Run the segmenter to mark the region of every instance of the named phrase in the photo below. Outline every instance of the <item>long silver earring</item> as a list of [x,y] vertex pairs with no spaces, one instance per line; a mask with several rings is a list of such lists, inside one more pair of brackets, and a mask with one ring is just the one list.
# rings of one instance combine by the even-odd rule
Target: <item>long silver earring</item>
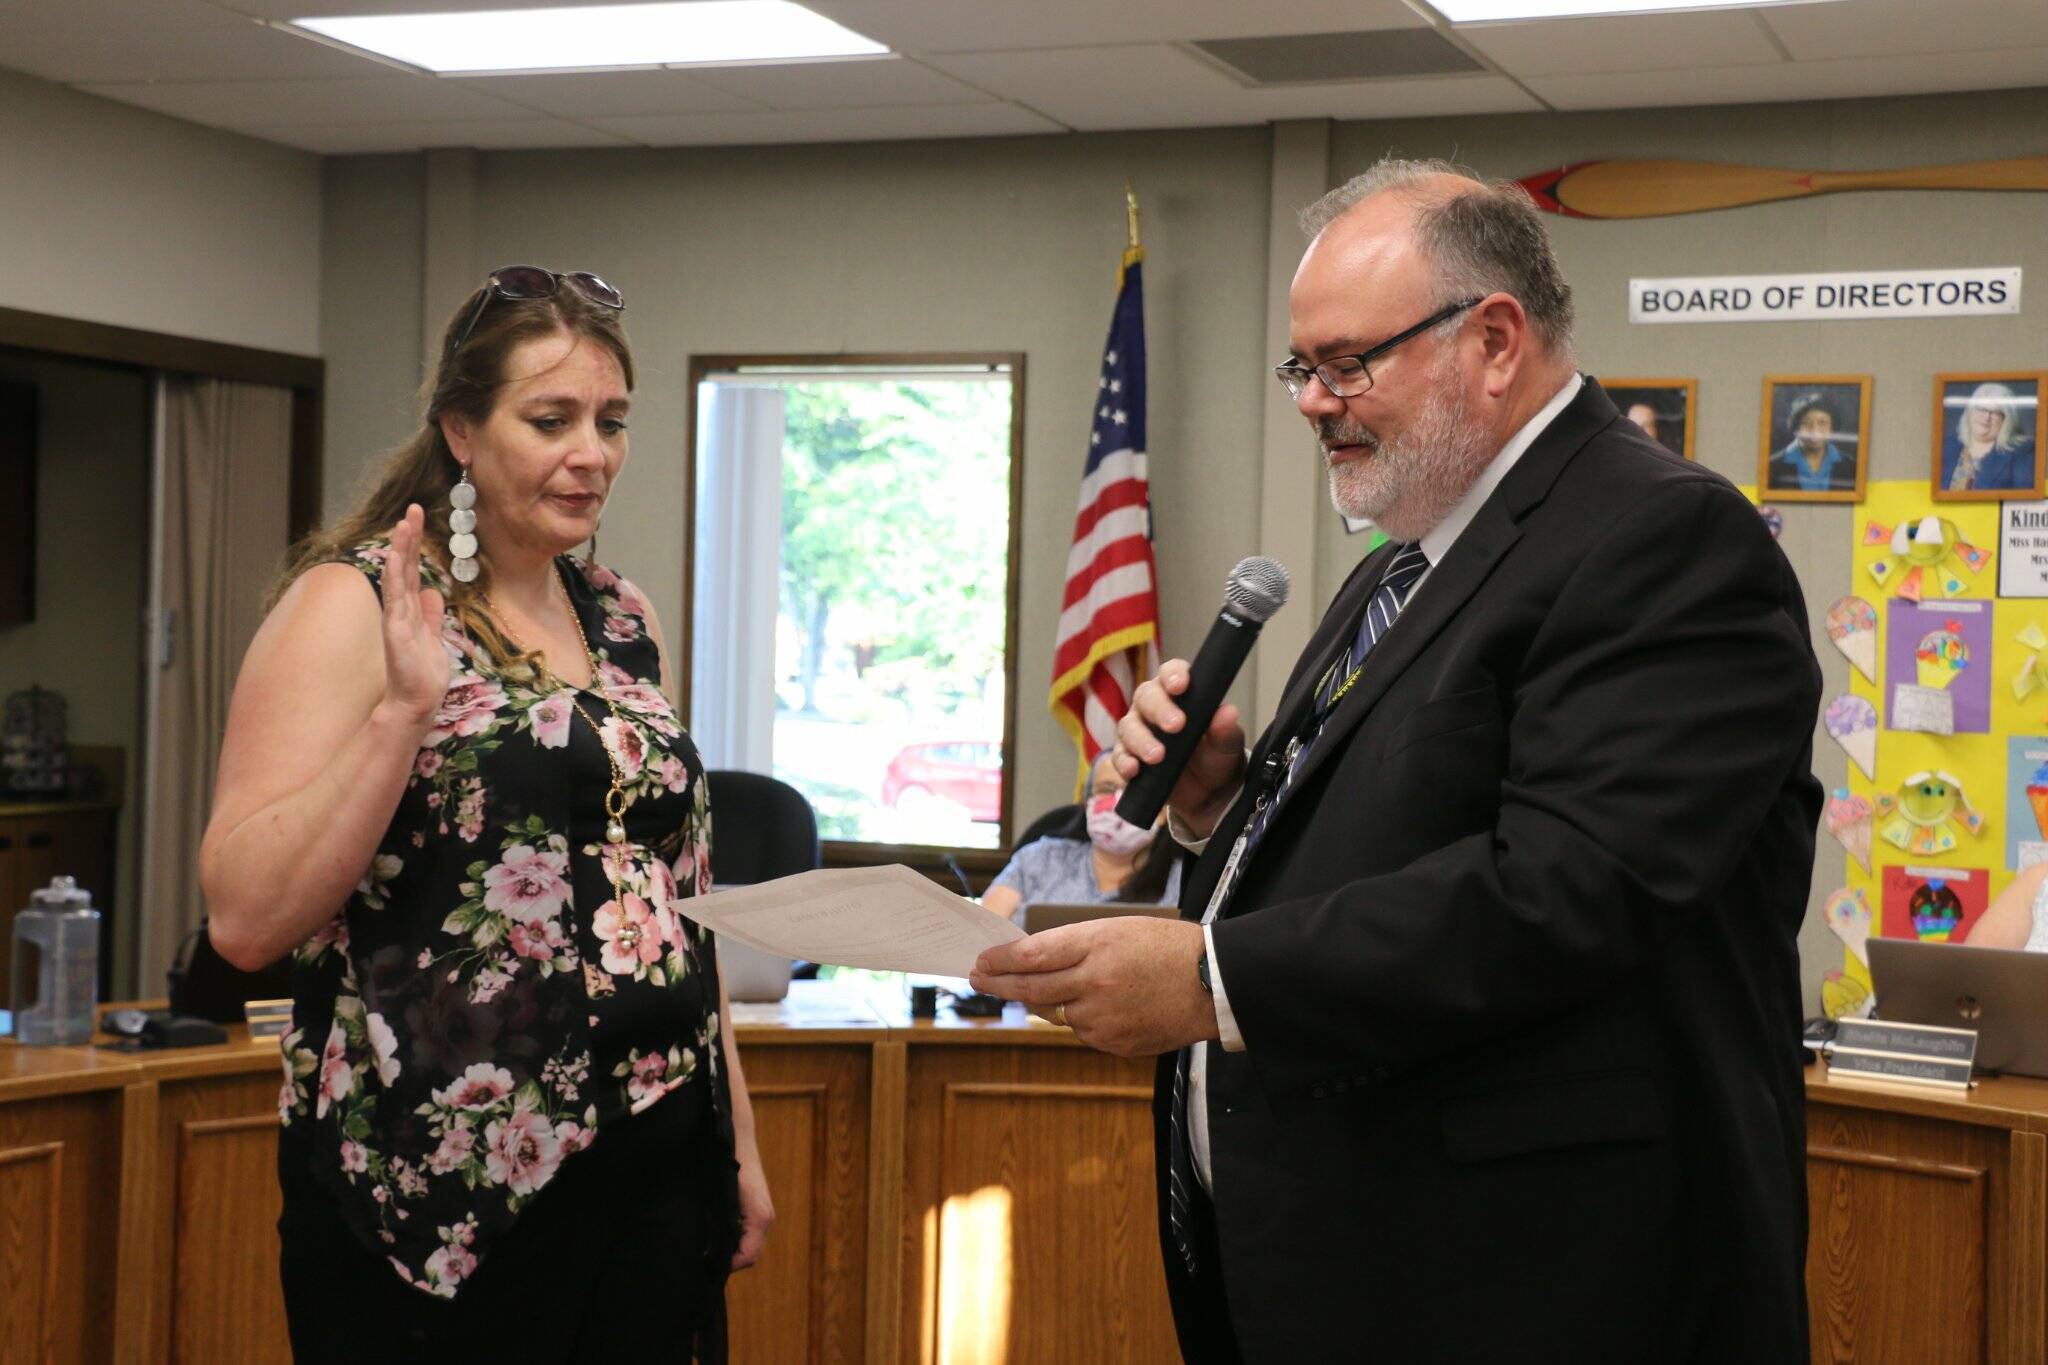
[[469,480],[466,467],[459,482],[451,488],[449,498],[452,509],[449,517],[450,533],[448,549],[451,558],[450,571],[455,580],[467,584],[478,578],[479,566],[477,561],[478,541],[475,531],[477,520],[474,510],[477,490]]

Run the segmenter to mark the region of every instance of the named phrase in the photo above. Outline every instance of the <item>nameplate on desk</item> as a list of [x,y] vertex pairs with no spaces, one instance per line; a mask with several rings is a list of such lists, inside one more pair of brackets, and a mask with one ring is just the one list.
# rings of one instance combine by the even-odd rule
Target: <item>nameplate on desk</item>
[[1831,1078],[1852,1082],[1864,1080],[1965,1090],[1970,1082],[1977,1040],[1977,1031],[1876,1020],[1843,1020],[1838,1021],[1836,1037],[1827,1054]]
[[243,1008],[251,1038],[281,1037],[289,1028],[294,1001],[287,999],[245,1001]]

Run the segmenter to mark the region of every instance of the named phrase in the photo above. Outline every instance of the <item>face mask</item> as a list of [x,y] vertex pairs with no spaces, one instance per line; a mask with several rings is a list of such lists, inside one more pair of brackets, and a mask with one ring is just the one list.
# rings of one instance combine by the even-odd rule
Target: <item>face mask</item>
[[1131,825],[1116,814],[1117,793],[1106,793],[1090,799],[1087,806],[1087,827],[1091,841],[1107,855],[1122,858],[1133,856],[1150,844],[1154,836],[1152,830]]

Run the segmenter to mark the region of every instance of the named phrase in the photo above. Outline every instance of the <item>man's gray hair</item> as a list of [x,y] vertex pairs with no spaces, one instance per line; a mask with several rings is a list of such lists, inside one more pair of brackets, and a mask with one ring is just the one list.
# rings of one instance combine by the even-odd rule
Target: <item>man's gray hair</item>
[[[1511,181],[1488,181],[1468,168],[1444,160],[1386,158],[1322,196],[1301,212],[1302,229],[1312,238],[1360,203],[1381,193],[1403,193],[1417,201],[1416,238],[1424,256],[1442,271],[1443,303],[1502,291],[1516,297],[1545,348],[1559,356],[1570,356],[1574,314],[1571,290],[1557,262],[1539,211],[1522,187]],[[1448,175],[1469,182],[1467,189],[1449,189],[1430,181]]]

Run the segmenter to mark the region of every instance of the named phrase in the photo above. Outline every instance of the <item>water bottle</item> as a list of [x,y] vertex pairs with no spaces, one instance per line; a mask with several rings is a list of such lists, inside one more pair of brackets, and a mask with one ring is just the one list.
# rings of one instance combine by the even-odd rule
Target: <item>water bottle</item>
[[[14,920],[10,998],[14,1009],[15,1035],[20,1043],[36,1045],[75,1045],[90,1042],[95,1030],[100,913],[92,907],[90,895],[69,876],[56,876],[48,887],[31,893],[29,907],[19,912]],[[32,1005],[26,991],[29,980],[29,957],[26,948],[37,948],[36,990]]]

